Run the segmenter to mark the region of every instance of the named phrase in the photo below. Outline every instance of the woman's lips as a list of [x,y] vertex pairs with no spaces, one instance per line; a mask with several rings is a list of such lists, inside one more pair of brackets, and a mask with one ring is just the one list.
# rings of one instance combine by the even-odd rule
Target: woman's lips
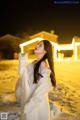
[[37,50],[37,47],[34,49]]

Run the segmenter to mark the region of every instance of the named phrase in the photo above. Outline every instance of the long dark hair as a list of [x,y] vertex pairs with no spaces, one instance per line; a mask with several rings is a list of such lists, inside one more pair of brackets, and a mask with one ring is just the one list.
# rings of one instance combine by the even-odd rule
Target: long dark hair
[[39,79],[38,78],[39,74],[42,78],[42,75],[38,73],[39,67],[42,61],[46,60],[47,58],[49,65],[49,66],[51,70],[51,74],[50,75],[51,81],[53,86],[56,86],[56,82],[54,68],[53,55],[52,44],[47,40],[43,40],[44,48],[46,52],[44,56],[35,64],[34,71],[34,79],[33,83],[37,83]]

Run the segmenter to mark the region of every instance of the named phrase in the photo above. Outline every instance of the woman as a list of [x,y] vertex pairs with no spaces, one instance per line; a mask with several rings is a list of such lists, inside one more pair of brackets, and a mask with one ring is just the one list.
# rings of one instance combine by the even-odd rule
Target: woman
[[50,109],[48,97],[48,92],[52,90],[56,85],[55,75],[54,70],[53,56],[52,47],[51,43],[47,40],[41,40],[36,46],[34,51],[37,56],[37,60],[29,64],[27,64],[25,53],[20,53],[19,58],[19,78],[18,82],[16,86],[16,96],[17,100],[21,102],[22,108],[21,116],[21,120],[50,120]]

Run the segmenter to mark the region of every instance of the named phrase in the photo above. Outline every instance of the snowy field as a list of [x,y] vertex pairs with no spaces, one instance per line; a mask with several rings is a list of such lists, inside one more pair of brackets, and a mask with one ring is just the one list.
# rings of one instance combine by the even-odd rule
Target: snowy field
[[[53,109],[52,106],[54,104],[58,106],[62,112],[68,113],[71,114],[79,116],[76,119],[76,120],[80,120],[80,116],[79,118],[80,112],[80,62],[71,62],[67,61],[69,62],[55,62],[54,64],[56,77],[58,88],[57,90],[53,90],[49,95],[50,101],[51,110]],[[15,91],[16,82],[17,82],[19,76],[18,75],[18,61],[16,60],[3,60],[5,61],[0,61],[0,112],[8,111],[9,112],[10,110],[10,115],[12,115],[11,111],[13,111],[17,113],[17,118],[19,118],[21,108],[20,107],[19,103],[16,102]],[[62,119],[59,119],[62,120],[74,120],[75,118],[69,117],[69,119],[67,117],[65,114],[62,116],[66,116]],[[15,118],[15,120],[19,120],[17,119]],[[12,120],[11,117],[10,120]],[[16,115],[15,113],[14,116]],[[60,117],[57,119],[58,120]]]

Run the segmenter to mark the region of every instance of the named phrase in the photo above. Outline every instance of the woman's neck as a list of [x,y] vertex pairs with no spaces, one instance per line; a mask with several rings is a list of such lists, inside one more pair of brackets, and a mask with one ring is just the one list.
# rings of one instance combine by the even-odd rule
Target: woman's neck
[[38,61],[45,55],[43,54],[39,54],[37,60]]

